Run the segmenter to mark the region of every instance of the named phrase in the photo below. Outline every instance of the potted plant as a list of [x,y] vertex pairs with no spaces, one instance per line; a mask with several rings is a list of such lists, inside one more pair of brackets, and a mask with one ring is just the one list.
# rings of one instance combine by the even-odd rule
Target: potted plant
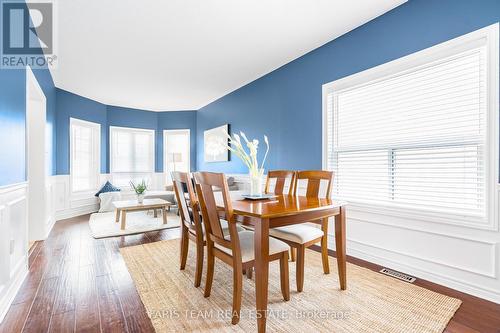
[[268,137],[264,134],[264,140],[267,147],[264,157],[259,167],[257,156],[259,141],[256,139],[248,140],[245,134],[240,131],[240,135],[244,140],[249,151],[248,154],[245,149],[238,134],[234,134],[231,136],[227,134],[231,146],[225,147],[237,155],[244,163],[248,167],[250,182],[250,196],[258,196],[262,195],[262,179],[264,171],[264,166],[269,150],[269,142]]
[[136,184],[135,185],[133,181],[130,181],[130,184],[137,196],[137,199],[138,203],[142,204],[144,199],[145,192],[147,189],[147,185],[144,179],[140,183]]

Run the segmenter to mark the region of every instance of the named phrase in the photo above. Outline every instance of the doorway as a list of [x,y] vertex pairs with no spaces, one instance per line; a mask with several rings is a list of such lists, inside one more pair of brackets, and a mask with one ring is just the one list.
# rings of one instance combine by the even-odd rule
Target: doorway
[[170,172],[175,171],[190,172],[190,129],[179,129],[177,130],[164,130],[164,171],[166,174],[166,184],[171,186],[172,182]]
[[28,187],[28,237],[29,245],[36,241],[45,239],[47,235],[50,224],[49,216],[46,205],[47,201],[47,171],[48,151],[46,148],[46,98],[31,68],[27,67],[26,70],[26,168]]

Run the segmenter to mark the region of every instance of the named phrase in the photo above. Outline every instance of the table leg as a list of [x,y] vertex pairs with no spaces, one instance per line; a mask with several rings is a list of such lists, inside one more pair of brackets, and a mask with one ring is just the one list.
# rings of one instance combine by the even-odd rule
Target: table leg
[[163,224],[167,224],[167,212],[165,206],[162,210],[162,212]]
[[261,219],[255,226],[254,242],[255,260],[255,275],[256,297],[256,311],[258,331],[260,333],[264,333],[266,330],[266,322],[268,298],[268,281],[269,259],[269,219]]
[[121,215],[121,230],[124,230],[126,225],[126,210],[122,210]]
[[346,269],[346,230],[345,221],[346,215],[345,207],[340,207],[340,213],[335,216],[335,232],[336,252],[336,256],[338,267],[339,278],[340,286],[341,290],[346,290],[347,286]]
[[115,222],[118,223],[120,219],[120,209],[116,209],[116,213]]

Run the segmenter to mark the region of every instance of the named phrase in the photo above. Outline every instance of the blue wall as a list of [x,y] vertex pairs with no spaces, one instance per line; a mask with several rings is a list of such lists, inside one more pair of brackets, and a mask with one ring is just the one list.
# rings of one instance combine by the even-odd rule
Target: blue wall
[[322,85],[326,83],[393,60],[500,21],[500,0],[412,0],[327,44],[200,109],[197,116],[197,169],[230,172],[248,172],[243,164],[235,157],[228,163],[204,163],[203,152],[203,130],[227,123],[231,124],[232,132],[243,130],[251,137],[261,137],[264,133],[269,136],[271,143],[271,156],[267,165],[268,169],[288,168],[293,169],[322,168],[322,105]]
[[71,117],[101,124],[101,173],[109,173],[109,126],[151,129],[156,131],[156,147],[155,166],[156,172],[163,172],[163,129],[190,129],[192,138],[191,155],[193,171],[195,166],[196,151],[195,147],[196,123],[196,111],[170,112],[154,112],[106,105],[57,88],[57,174],[69,174],[70,169],[69,154],[69,122]]
[[[0,186],[8,185],[26,181],[26,159],[25,146],[26,124],[26,70],[22,69],[0,69],[0,150],[1,154],[0,163]],[[47,125],[47,145],[49,149],[50,159],[47,172],[50,176],[56,173],[56,150],[54,149],[56,140],[55,109],[55,87],[49,69],[44,69],[34,70],[35,76],[46,97]]]
[[94,101],[66,91],[58,88],[56,90],[56,107],[57,111],[56,115],[57,143],[56,147],[57,153],[57,174],[70,174],[69,152],[70,148],[70,131],[69,127],[70,117],[101,124],[101,173],[107,173],[108,167],[107,160],[108,142],[107,115],[106,105]]
[[25,114],[26,104],[25,99],[26,87],[26,74],[24,70],[12,70],[0,69],[0,149],[1,153],[0,164],[0,186],[26,181],[25,156]]

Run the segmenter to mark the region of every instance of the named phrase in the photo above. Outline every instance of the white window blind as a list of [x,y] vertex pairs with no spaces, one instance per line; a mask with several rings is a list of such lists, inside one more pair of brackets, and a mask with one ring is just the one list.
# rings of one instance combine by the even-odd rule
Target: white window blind
[[335,195],[348,201],[409,207],[417,209],[449,212],[477,216],[486,216],[486,198],[487,131],[487,77],[486,46],[480,46],[387,76],[339,90],[332,89],[326,90],[326,138],[326,160],[327,168],[336,172],[334,186]]
[[95,123],[80,120],[72,118],[70,120],[70,162],[71,186],[72,192],[77,192],[94,190],[98,187],[100,167],[100,125]]
[[154,170],[154,159],[155,143],[154,139],[155,131],[153,130],[124,128],[120,127],[110,127],[111,165],[111,172],[113,177],[113,181],[119,186],[126,186],[131,181],[137,182],[142,180],[151,181]]

